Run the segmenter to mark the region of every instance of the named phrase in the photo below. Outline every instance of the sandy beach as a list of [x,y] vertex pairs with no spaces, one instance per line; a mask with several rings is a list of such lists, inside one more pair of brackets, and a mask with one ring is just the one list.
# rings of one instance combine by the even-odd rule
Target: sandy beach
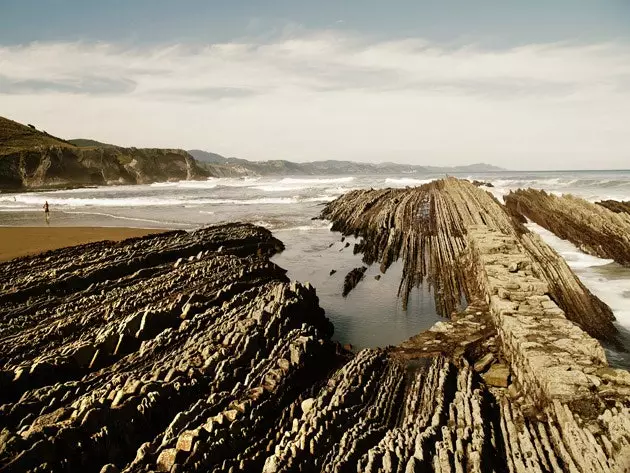
[[153,233],[158,233],[162,231],[158,229],[148,229],[108,227],[0,227],[0,261],[5,261],[22,256],[36,254],[44,251],[91,242],[106,240],[119,241],[129,238],[142,236]]

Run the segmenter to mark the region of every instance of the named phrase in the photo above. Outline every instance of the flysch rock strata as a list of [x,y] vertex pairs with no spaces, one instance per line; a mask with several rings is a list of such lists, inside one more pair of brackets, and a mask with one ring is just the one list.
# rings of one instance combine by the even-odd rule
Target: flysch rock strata
[[[467,300],[467,307],[452,312],[447,320],[408,340],[391,352],[392,357],[410,363],[414,360],[433,360],[438,353],[447,356],[459,373],[469,370],[474,381],[483,380],[478,392],[485,402],[484,427],[495,425],[488,440],[506,464],[493,466],[495,471],[630,471],[630,372],[609,367],[602,346],[584,330],[571,321],[559,303],[569,301],[573,320],[584,321],[593,314],[584,312],[583,297],[594,299],[555,253],[535,235],[530,233],[491,197],[486,198],[465,182],[450,179],[414,189],[356,191],[333,201],[322,215],[333,220],[333,228],[363,238],[361,245],[367,263],[380,261],[383,269],[401,256],[404,266],[402,288],[426,279],[433,286],[437,303],[458,300],[463,293]],[[457,448],[455,459],[444,463],[443,471],[474,471],[470,462],[458,463],[466,456]],[[458,196],[468,195],[467,203],[460,201]],[[444,210],[432,213],[437,204]],[[494,471],[487,465],[480,471]],[[481,449],[481,459],[489,453]],[[559,278],[551,285],[550,278]]]
[[[284,271],[268,260],[283,245],[263,228],[240,224],[212,227],[191,233],[174,232],[116,243],[85,245],[2,264],[0,426],[0,471],[5,472],[312,472],[624,472],[630,468],[629,374],[608,367],[600,345],[568,320],[548,296],[535,261],[517,232],[507,233],[479,221],[460,226],[458,213],[446,227],[462,228],[460,256],[468,304],[451,317],[395,348],[362,350],[354,356],[331,341],[332,329],[310,284],[290,283]],[[537,375],[541,365],[551,373]]]
[[469,266],[464,262],[467,246],[466,235],[468,226],[482,224],[517,238],[531,259],[532,268],[537,277],[548,285],[550,295],[564,311],[568,319],[576,323],[591,335],[604,340],[615,341],[618,333],[611,309],[590,292],[580,281],[560,256],[536,234],[531,232],[517,221],[490,193],[464,180],[449,178],[418,187],[401,189],[355,190],[341,196],[326,206],[321,216],[333,222],[333,229],[347,235],[354,235],[363,239],[356,247],[363,255],[364,262],[369,265],[379,261],[382,273],[396,260],[402,259],[403,271],[399,292],[405,305],[412,288],[425,282],[434,289],[436,306],[441,314],[447,316],[459,310],[463,298],[469,302],[475,299],[477,287],[470,287]]
[[583,251],[587,253],[601,258],[612,259],[625,266],[630,266],[630,213],[618,210],[623,203],[619,203],[615,206],[608,204],[595,204],[571,195],[558,196],[544,191],[531,189],[520,189],[503,197],[512,214],[523,216],[544,227],[559,237],[570,241]]
[[[169,472],[169,451],[177,451],[171,462],[180,466],[188,455],[199,469],[205,463],[238,465],[243,460],[262,464],[268,443],[274,441],[268,427],[282,422],[284,409],[319,383],[339,362],[338,349],[329,341],[333,329],[317,302],[313,287],[289,282],[284,271],[267,259],[283,246],[269,231],[250,225],[233,224],[191,232],[173,232],[115,243],[98,243],[54,251],[39,256],[17,259],[0,265],[2,291],[0,317],[0,471],[107,471],[151,469]],[[207,439],[212,431],[218,444],[210,443],[202,452],[192,448],[196,438]],[[191,434],[191,426],[208,428]]]
[[620,213],[622,212],[630,214],[630,201],[603,200],[605,201],[596,202],[596,204],[604,207],[616,213]]
[[[564,312],[549,298],[547,285],[533,274],[531,262],[525,250],[514,237],[490,230],[485,226],[473,226],[468,229],[468,237],[472,260],[476,261],[478,280],[484,292],[501,341],[502,352],[508,360],[513,381],[529,402],[534,404],[547,422],[555,426],[554,441],[565,446],[555,449],[556,456],[564,457],[565,464],[574,464],[578,471],[622,471],[630,466],[630,372],[611,368],[607,363],[604,351],[598,342],[566,318]],[[518,272],[509,271],[515,262],[518,266]]]

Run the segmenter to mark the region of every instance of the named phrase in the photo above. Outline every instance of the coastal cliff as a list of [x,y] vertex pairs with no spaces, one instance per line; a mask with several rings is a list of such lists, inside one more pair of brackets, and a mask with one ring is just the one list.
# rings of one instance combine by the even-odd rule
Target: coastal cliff
[[87,149],[51,146],[24,150],[0,156],[0,189],[9,189],[56,188],[77,186],[100,185],[147,184],[160,181],[202,179],[208,177],[209,173],[198,165],[192,157],[182,150],[121,148],[116,147]]
[[79,147],[70,142],[54,137],[30,127],[0,117],[0,190],[19,190],[97,185],[145,184],[159,181],[178,180],[203,179],[212,174],[197,163],[193,157],[183,150],[171,149],[158,149],[124,148],[110,145]]

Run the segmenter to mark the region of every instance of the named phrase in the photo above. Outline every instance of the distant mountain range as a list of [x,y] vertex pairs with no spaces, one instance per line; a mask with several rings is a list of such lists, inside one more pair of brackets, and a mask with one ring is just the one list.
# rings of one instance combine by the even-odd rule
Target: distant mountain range
[[410,165],[387,162],[383,163],[364,163],[351,161],[327,160],[300,163],[286,160],[253,161],[237,158],[227,158],[215,153],[199,150],[189,150],[188,152],[200,163],[216,173],[224,172],[230,174],[270,176],[275,175],[324,175],[347,174],[368,174],[381,173],[386,174],[415,173],[419,174],[442,173],[474,173],[500,171],[505,170],[499,167],[483,163],[452,167]]
[[63,188],[80,186],[141,184],[164,181],[205,179],[209,177],[237,177],[248,176],[370,174],[376,173],[389,174],[407,173],[412,174],[501,171],[501,168],[485,164],[474,164],[469,166],[445,167],[406,165],[393,163],[381,163],[377,164],[330,160],[301,163],[283,160],[253,161],[236,158],[227,158],[215,153],[197,150],[186,151],[179,149],[126,148],[89,139],[78,139],[66,140],[53,136],[30,125],[24,125],[0,116],[0,190],[13,190]]

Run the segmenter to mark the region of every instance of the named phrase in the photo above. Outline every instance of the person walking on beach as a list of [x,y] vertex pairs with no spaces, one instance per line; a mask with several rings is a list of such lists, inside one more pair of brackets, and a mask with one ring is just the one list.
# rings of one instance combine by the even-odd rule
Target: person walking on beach
[[45,201],[45,203],[43,207],[45,214],[46,223],[49,224],[49,205],[47,201]]

